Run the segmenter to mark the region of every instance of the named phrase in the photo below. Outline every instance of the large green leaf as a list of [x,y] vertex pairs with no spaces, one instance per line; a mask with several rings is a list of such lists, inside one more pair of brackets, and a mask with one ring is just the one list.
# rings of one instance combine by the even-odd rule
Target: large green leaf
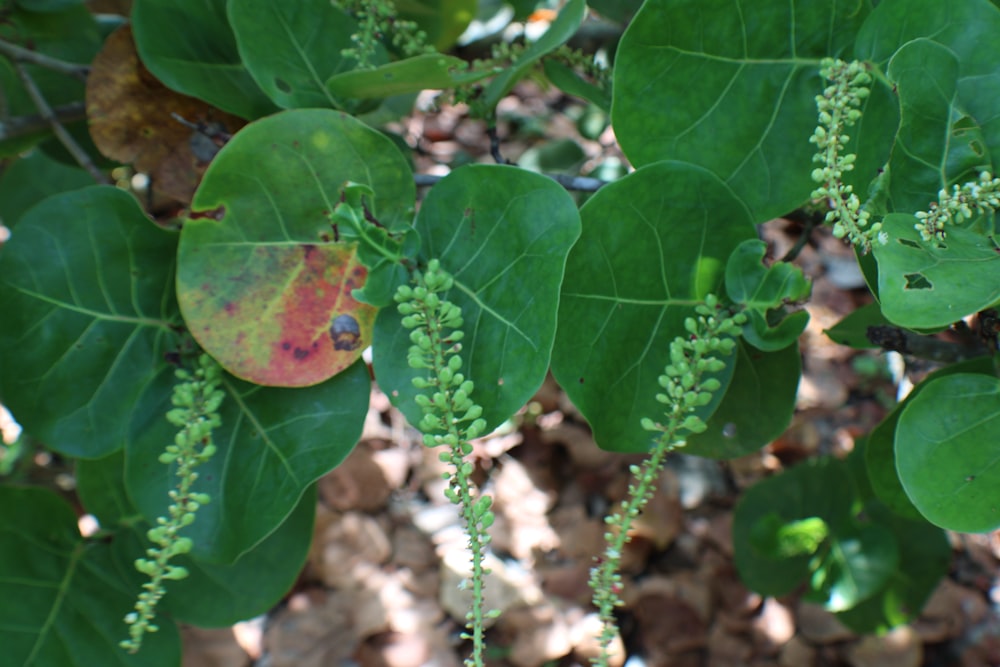
[[898,326],[919,329],[940,329],[996,303],[1000,298],[1000,254],[995,243],[988,237],[963,228],[950,228],[944,241],[924,242],[915,228],[917,218],[908,214],[889,214],[882,222],[890,240],[886,245],[874,244],[873,253],[878,263],[878,288],[883,315]]
[[[641,417],[658,418],[664,407],[654,398],[661,390],[656,380],[669,362],[669,343],[676,337],[689,335],[682,324],[707,293],[722,294],[725,263],[737,244],[756,235],[745,205],[717,178],[703,169],[680,163],[659,163],[646,166],[599,190],[581,209],[584,231],[569,256],[562,294],[552,368],[554,375],[589,422],[599,445],[607,450],[646,452],[652,438],[640,425]],[[720,378],[725,388],[736,362],[735,355],[726,358],[726,370]],[[707,418],[722,399],[723,389],[700,416]]]
[[223,110],[247,119],[254,119],[276,111],[277,107],[260,88],[241,61],[235,37],[226,16],[226,0],[143,0],[134,4],[131,17],[133,33],[141,60],[154,76],[168,87],[183,94],[199,98]]
[[[572,198],[551,179],[510,166],[478,165],[457,169],[435,185],[423,202],[415,226],[421,235],[420,262],[438,257],[443,267],[454,275],[456,284],[447,297],[462,308],[464,322],[463,371],[475,384],[474,400],[485,408],[483,416],[492,428],[508,418],[530,398],[544,380],[551,353],[566,255],[580,232],[580,218]],[[375,326],[374,365],[378,382],[412,423],[418,422],[422,413],[412,400],[417,392],[410,380],[424,372],[411,369],[406,363],[410,340],[394,307],[381,310]]]
[[[342,461],[359,439],[367,408],[370,383],[367,367],[361,360],[331,380],[305,389],[268,388],[249,384],[225,374],[221,389],[226,393],[221,409],[222,426],[212,433],[218,452],[209,462],[199,467],[199,489],[211,495],[213,501],[199,510],[196,522],[186,530],[194,542],[193,556],[203,562],[229,564],[260,543],[286,520],[311,484]],[[132,422],[126,450],[125,484],[129,495],[148,522],[167,514],[168,490],[176,484],[175,468],[162,465],[157,458],[177,432],[166,420],[173,377],[164,371],[139,399],[138,417]]]
[[954,183],[976,180],[981,171],[992,169],[991,158],[978,122],[963,112],[956,97],[961,65],[951,48],[922,37],[908,43],[896,52],[889,64],[888,75],[897,87],[901,112],[901,121],[889,166],[891,203],[898,212],[926,210],[931,202],[937,200],[938,191]]
[[932,523],[951,530],[966,532],[987,532],[1000,525],[1000,443],[1000,380],[986,375],[961,373],[938,378],[928,382],[921,393],[913,399],[900,415],[895,437],[896,464],[903,487],[917,509]]
[[[170,564],[184,566],[190,574],[185,580],[167,582],[167,595],[159,609],[179,621],[205,627],[226,626],[265,612],[283,596],[295,581],[311,545],[316,501],[315,487],[310,487],[286,520],[267,538],[232,564],[221,565],[201,562],[185,555],[173,558]],[[133,564],[137,558],[146,557],[145,551],[150,545],[145,536],[151,524],[141,520],[124,490],[124,455],[120,452],[103,459],[80,462],[76,472],[80,498],[87,510],[95,515],[104,531],[113,531],[112,554],[124,581],[130,582],[136,594],[148,579],[136,571]]]
[[132,196],[114,187],[92,187],[47,198],[22,216],[15,233],[0,254],[0,312],[5,313],[0,328],[0,395],[23,426],[53,449],[72,456],[101,457],[122,447],[128,422],[137,408],[134,400],[155,377],[155,361],[180,342],[175,332],[180,321],[173,295],[173,261],[177,235],[159,229],[146,218]]
[[[702,165],[728,184],[747,204],[758,222],[789,212],[806,200],[815,186],[809,175],[815,148],[808,140],[816,125],[815,97],[825,87],[817,74],[820,58],[843,55],[850,50],[855,32],[869,11],[864,0],[838,3],[789,3],[782,0],[646,0],[624,35],[616,55],[612,115],[616,135],[632,164],[641,165],[664,159],[681,160]],[[859,165],[858,169],[872,178],[881,161],[873,165]]]
[[[1000,153],[1000,72],[995,65],[1000,59],[1000,43],[994,37],[1000,30],[1000,10],[986,0],[960,0],[944,3],[933,0],[882,0],[857,35],[856,56],[876,63],[891,75],[900,76],[899,93],[903,116],[899,147],[893,148],[892,193],[901,200],[893,203],[896,211],[924,210],[947,180],[959,176],[978,160],[985,161]],[[896,155],[902,149],[914,155]],[[934,49],[927,40],[943,47]],[[932,180],[939,185],[932,189]]]
[[685,452],[707,457],[723,459],[736,458],[760,449],[778,437],[788,426],[794,412],[796,395],[801,373],[801,356],[797,345],[791,345],[774,352],[763,352],[740,340],[737,347],[735,368],[729,386],[717,408],[708,421],[706,431],[689,436]]
[[987,356],[949,365],[934,372],[914,387],[907,397],[890,412],[870,433],[865,450],[865,460],[869,481],[875,494],[889,509],[903,517],[911,519],[921,518],[922,514],[915,508],[904,490],[897,471],[895,449],[895,436],[900,416],[905,408],[935,379],[958,373],[981,373],[993,376],[994,370],[992,359]]
[[342,242],[331,222],[345,181],[367,184],[376,194],[369,211],[389,230],[406,229],[415,190],[409,166],[389,139],[347,115],[329,110],[290,110],[247,125],[216,155],[192,201],[192,214],[182,230],[178,259],[178,298],[186,323],[198,342],[230,372],[249,381],[276,386],[306,386],[325,380],[355,362],[369,342],[376,310],[355,300],[351,292],[363,285],[367,272],[357,256],[356,245]]
[[806,598],[821,603],[829,610],[835,612],[845,611],[874,596],[887,585],[892,575],[898,568],[900,552],[894,536],[879,525],[869,523],[853,527],[850,531],[834,536],[819,562],[812,565],[816,568],[810,583],[812,589]]
[[116,665],[140,667],[173,667],[179,664],[181,650],[178,630],[172,621],[160,622],[160,632],[147,636],[143,653],[129,656],[117,643],[127,637],[127,628],[122,619],[133,606],[137,592],[115,573],[110,544],[88,542],[79,535],[75,511],[53,492],[44,489],[0,486],[0,600],[0,644],[3,648],[3,663],[26,667],[47,667],[57,665]]
[[357,23],[328,0],[298,0],[294,2],[273,2],[269,0],[235,0],[228,3],[228,13],[239,52],[248,70],[261,88],[275,103],[284,108],[307,107],[337,107],[336,99],[328,92],[325,83],[327,78],[339,72],[352,69],[354,61],[343,57],[341,51],[354,47],[350,36],[358,30]]

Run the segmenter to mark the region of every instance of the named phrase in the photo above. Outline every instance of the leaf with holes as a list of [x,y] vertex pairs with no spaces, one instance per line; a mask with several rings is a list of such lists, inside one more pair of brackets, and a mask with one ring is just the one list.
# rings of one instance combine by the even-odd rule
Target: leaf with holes
[[[491,427],[496,427],[524,405],[542,383],[548,369],[566,255],[579,234],[580,218],[572,198],[554,180],[510,166],[481,165],[459,168],[437,183],[423,202],[415,226],[421,237],[420,263],[435,257],[455,277],[456,285],[446,296],[462,308],[465,334],[462,372],[475,382],[474,400],[484,408],[483,416]],[[374,365],[378,382],[411,423],[418,423],[422,413],[412,400],[417,392],[410,380],[423,372],[414,370],[404,363],[411,342],[395,308],[382,309],[375,324]]]
[[[630,161],[638,166],[665,159],[688,161],[705,167],[727,184],[748,206],[756,223],[777,217],[801,205],[814,189],[809,166],[816,148],[808,141],[816,125],[815,97],[825,86],[817,74],[821,57],[847,56],[854,34],[868,12],[863,3],[790,3],[772,0],[646,0],[623,36],[615,60],[612,112],[614,131]],[[877,151],[859,156],[856,170],[870,180],[885,161],[895,124],[880,111],[864,121],[883,127],[859,127],[848,149],[866,142]],[[878,100],[894,106],[890,97],[881,95]]]
[[248,125],[222,149],[209,168],[195,196],[190,217],[183,227],[178,255],[178,300],[187,325],[199,344],[235,376],[261,384],[279,386],[307,386],[321,382],[350,366],[369,344],[376,310],[354,299],[351,291],[363,287],[367,271],[358,257],[356,244],[339,242],[339,231],[332,222],[343,184],[350,180],[369,186],[375,193],[370,212],[388,230],[408,228],[407,217],[415,195],[412,175],[402,156],[387,138],[350,117],[332,110],[287,111]]
[[[654,397],[661,392],[657,379],[669,362],[669,345],[677,336],[689,337],[683,323],[708,292],[722,296],[725,262],[741,242],[756,235],[746,208],[719,179],[701,168],[679,163],[655,163],[602,188],[582,206],[583,234],[570,253],[562,292],[552,369],[556,378],[589,422],[600,447],[616,451],[645,452],[652,439],[639,423],[643,416],[658,420],[664,408]],[[703,419],[709,417],[722,399],[736,363],[736,354],[723,358],[727,368],[719,377],[723,387],[700,413]]]
[[896,465],[902,485],[913,504],[931,522],[946,529],[964,532],[987,532],[1000,526],[1000,472],[996,465],[1000,440],[1000,380],[988,375],[961,373],[937,378],[929,382],[901,413],[895,434]]
[[951,228],[945,241],[924,242],[914,227],[918,220],[913,216],[905,214],[889,214],[882,222],[890,240],[886,245],[874,244],[873,253],[878,264],[878,289],[883,313],[888,320],[899,326],[920,329],[942,328],[994,304],[1000,299],[1000,250],[990,238],[963,228]]
[[103,456],[122,447],[126,427],[137,406],[123,397],[136,397],[155,377],[154,361],[179,345],[179,314],[173,296],[173,263],[167,259],[175,252],[177,236],[153,226],[130,195],[113,187],[91,187],[50,197],[25,213],[0,256],[0,312],[4,313],[0,331],[0,396],[26,430],[60,453],[87,458]]

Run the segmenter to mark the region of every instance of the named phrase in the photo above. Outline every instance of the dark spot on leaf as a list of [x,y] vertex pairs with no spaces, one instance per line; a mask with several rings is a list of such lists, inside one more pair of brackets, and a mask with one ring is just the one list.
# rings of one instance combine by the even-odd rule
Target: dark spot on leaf
[[331,239],[330,235],[322,231],[319,235],[320,240],[324,242],[324,243],[328,243],[332,240]]
[[359,266],[354,268],[352,272],[353,276],[360,279],[364,277],[364,268]]
[[292,348],[291,343],[287,342],[283,342],[281,346],[283,350],[287,351],[288,350]]
[[897,241],[901,244],[905,246],[919,249],[921,246],[917,243],[911,240],[903,238],[898,238]]
[[296,347],[293,353],[293,357],[297,360],[302,360],[308,357],[310,355],[310,351],[302,348]]
[[231,315],[235,312],[236,308],[235,304],[231,301],[227,301],[224,306],[226,313]]
[[199,211],[192,210],[187,217],[190,219],[202,219],[206,218],[219,221],[225,216],[226,210],[224,206],[221,205],[215,208]]
[[584,384],[585,381],[583,377],[582,377],[578,379],[579,384]]
[[917,273],[903,274],[907,282],[904,289],[913,289],[918,290],[933,289],[933,285],[923,274]]
[[282,92],[286,94],[291,93],[292,89],[288,82],[279,77],[275,77],[274,83],[277,88]]
[[967,482],[971,482],[975,480],[975,476],[974,475],[970,475],[965,478],[966,483]]
[[359,324],[353,316],[346,314],[342,314],[335,318],[332,322],[330,329],[330,334],[335,350],[348,351],[356,350],[361,344],[361,333]]
[[306,244],[303,246],[304,258],[307,259],[315,252],[316,246],[312,244]]

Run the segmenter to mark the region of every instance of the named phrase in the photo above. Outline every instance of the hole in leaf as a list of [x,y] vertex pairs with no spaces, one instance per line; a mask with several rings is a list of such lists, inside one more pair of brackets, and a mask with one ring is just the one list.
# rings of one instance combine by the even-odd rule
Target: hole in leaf
[[916,290],[933,289],[932,283],[926,279],[925,275],[918,273],[911,273],[903,275],[907,282],[904,288],[908,290],[912,289]]
[[897,241],[901,244],[905,246],[919,249],[921,246],[916,242],[908,239],[902,238],[898,238]]
[[292,89],[289,83],[282,79],[277,76],[274,81],[276,87],[282,92],[288,94],[292,92]]

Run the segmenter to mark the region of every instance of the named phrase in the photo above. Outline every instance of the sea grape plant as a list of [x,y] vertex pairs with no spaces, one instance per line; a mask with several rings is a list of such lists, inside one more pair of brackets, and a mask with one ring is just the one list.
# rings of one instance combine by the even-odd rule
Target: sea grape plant
[[[881,630],[913,618],[948,565],[942,528],[981,532],[999,526],[995,451],[1000,424],[996,365],[1000,256],[994,228],[1000,143],[1000,10],[988,0],[894,0],[791,4],[774,0],[566,1],[543,35],[469,65],[451,49],[481,7],[471,0],[372,1],[142,0],[124,21],[95,16],[76,0],[7,0],[0,29],[2,104],[0,214],[12,234],[0,253],[0,396],[37,445],[75,463],[76,501],[101,524],[92,537],[77,532],[74,508],[48,489],[0,485],[0,598],[22,600],[14,616],[0,612],[0,635],[12,664],[57,665],[81,654],[94,664],[177,665],[180,653],[176,622],[221,626],[266,611],[291,585],[309,547],[317,479],[342,461],[360,436],[372,377],[361,353],[371,347],[373,375],[405,417],[454,465],[448,484],[466,519],[478,593],[491,516],[488,499],[468,484],[470,441],[512,418],[551,371],[608,451],[651,454],[621,511],[608,520],[609,547],[593,573],[607,662],[618,592],[617,557],[668,450],[726,460],[755,452],[781,434],[791,420],[801,368],[797,340],[808,319],[809,283],[792,261],[771,262],[757,227],[798,209],[816,210],[855,251],[873,301],[827,332],[838,344],[930,355],[944,365],[917,385],[845,460],[827,459],[796,466],[749,489],[734,514],[735,561],[748,586],[776,596],[799,586],[857,631]],[[632,170],[583,198],[552,179],[509,164],[456,166],[418,199],[408,143],[387,129],[426,88],[444,89],[484,120],[503,161],[497,103],[529,75],[584,100],[606,116]],[[196,490],[171,491],[184,468],[170,415],[177,368],[211,383],[211,441],[215,455],[198,454]],[[122,653],[129,632],[122,620],[151,575],[157,596],[166,589],[140,655]],[[620,40],[583,55],[566,46],[599,13],[624,27]],[[103,183],[130,175],[111,160],[131,165],[152,180],[148,198]],[[480,597],[470,612],[471,665],[483,656],[485,611]],[[148,553],[172,521],[187,524],[164,544],[170,563]],[[173,516],[176,503],[197,503],[197,521]]]

